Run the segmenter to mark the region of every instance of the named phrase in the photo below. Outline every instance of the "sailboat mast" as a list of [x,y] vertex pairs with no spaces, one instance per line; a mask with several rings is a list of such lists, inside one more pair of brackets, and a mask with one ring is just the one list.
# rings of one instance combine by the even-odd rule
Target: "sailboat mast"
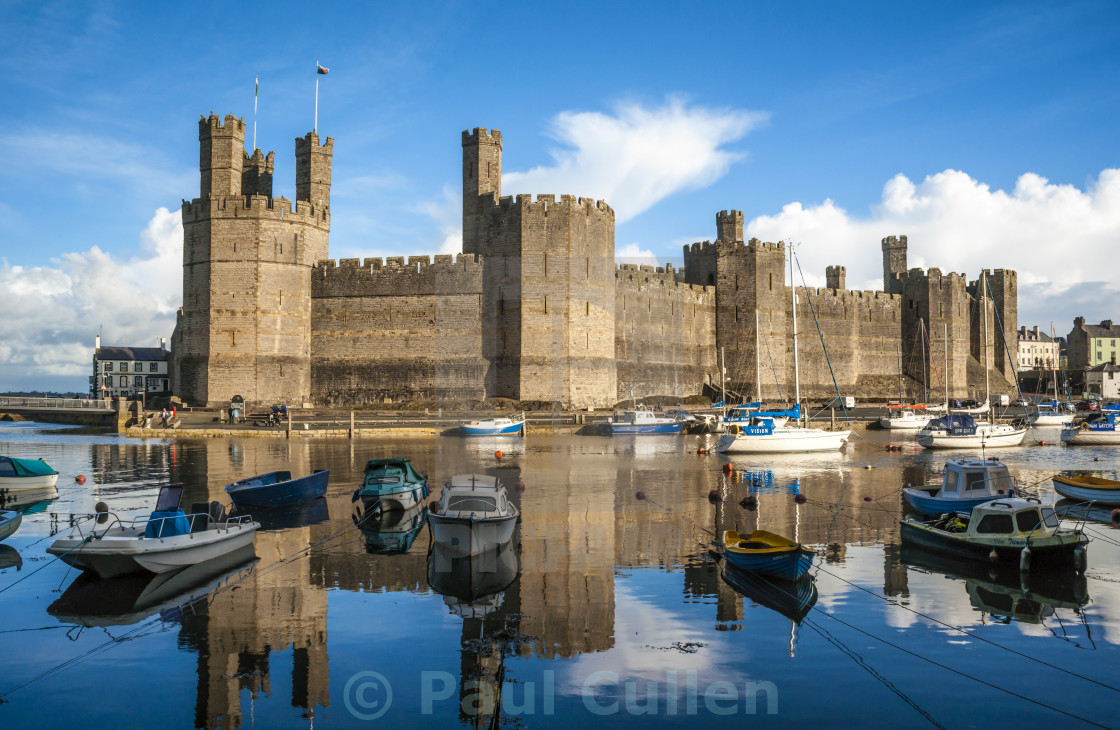
[[[1055,410],[1059,409],[1058,402],[1059,404],[1058,381],[1058,364],[1056,361],[1052,369],[1053,373],[1053,381],[1055,401]],[[1055,344],[1056,342],[1054,334],[1054,326],[1051,320],[1051,344]],[[1060,350],[1058,359],[1060,360]]]
[[755,350],[756,358],[756,400],[758,401],[760,410],[762,401],[761,394],[761,377],[760,344],[760,314],[756,307],[756,346]]
[[947,411],[949,402],[948,395],[949,369],[949,348],[948,329],[947,322],[944,326],[944,350],[945,366],[944,393],[946,409]]
[[983,311],[983,327],[984,333],[982,345],[983,353],[983,361],[985,377],[985,404],[991,403],[989,376],[989,358],[987,304],[987,291],[981,291],[982,298],[981,302]]
[[905,404],[905,399],[903,396],[903,380],[902,369],[901,346],[900,342],[897,346],[899,374],[899,385],[900,405]]
[[795,405],[799,407],[800,403],[799,380],[798,343],[797,318],[796,311],[796,287],[794,282],[793,267],[793,257],[794,253],[792,243],[789,245],[790,261],[790,282],[791,294],[793,353],[794,354],[795,384]]
[[923,403],[928,403],[928,374],[926,356],[926,348],[924,320],[919,319],[920,327],[921,351],[922,356],[923,388]]
[[721,354],[720,373],[721,377],[720,381],[721,399],[721,423],[726,421],[726,411],[727,407],[726,402],[727,396],[725,386],[726,365],[725,354],[725,347],[721,347]]

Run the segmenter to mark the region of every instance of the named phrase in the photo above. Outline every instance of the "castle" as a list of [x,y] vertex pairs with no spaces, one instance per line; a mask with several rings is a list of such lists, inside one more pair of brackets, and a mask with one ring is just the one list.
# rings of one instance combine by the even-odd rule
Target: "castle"
[[[757,382],[765,398],[789,397],[794,379],[792,297],[786,282],[786,244],[744,240],[742,211],[722,211],[716,216],[717,240],[684,246],[684,270],[614,263],[614,212],[605,201],[553,194],[501,196],[501,132],[478,129],[463,132],[463,254],[451,255],[328,260],[332,138],[322,141],[314,131],[296,140],[296,200],[272,197],[274,153],[245,152],[243,119],[211,115],[199,121],[201,196],[182,205],[184,232],[183,302],[172,339],[174,389],[187,403],[216,406],[239,394],[251,403],[285,402],[345,406],[404,400],[474,400],[498,397],[577,408],[610,406],[633,395],[688,396],[720,381],[717,355],[723,358],[728,386],[752,394]],[[885,292],[846,291],[844,266],[828,266],[825,289],[799,289],[796,306],[801,394],[810,399],[840,392],[861,397],[888,397],[905,388],[907,397],[921,396],[923,382],[939,391],[948,348],[950,397],[977,396],[987,368],[995,390],[1006,390],[1014,375],[1004,344],[1017,342],[1016,272],[998,269],[969,282],[960,274],[906,268],[906,236],[882,239]]]

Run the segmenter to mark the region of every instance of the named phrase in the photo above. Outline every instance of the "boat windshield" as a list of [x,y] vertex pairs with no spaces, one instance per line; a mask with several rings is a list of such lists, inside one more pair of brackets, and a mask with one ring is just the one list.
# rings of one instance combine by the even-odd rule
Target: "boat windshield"
[[985,475],[984,471],[978,470],[969,470],[965,472],[965,491],[981,491],[985,489]]
[[989,482],[994,489],[1005,491],[1014,486],[1007,468],[1002,466],[993,466],[988,468],[988,478]]
[[452,496],[448,502],[448,511],[463,511],[486,512],[496,511],[497,503],[493,497],[489,497],[469,495],[470,496]]
[[1015,518],[1017,527],[1020,532],[1031,532],[1037,529],[1042,521],[1038,509],[1028,509],[1016,513]]
[[1047,527],[1055,528],[1059,526],[1059,520],[1054,510],[1048,507],[1042,507],[1042,514],[1044,522]]

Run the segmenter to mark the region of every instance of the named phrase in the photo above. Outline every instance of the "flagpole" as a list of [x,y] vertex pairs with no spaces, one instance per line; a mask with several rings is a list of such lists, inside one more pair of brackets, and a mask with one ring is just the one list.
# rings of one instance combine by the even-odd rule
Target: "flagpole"
[[317,117],[318,101],[319,79],[319,70],[318,72],[319,65],[317,60],[316,69],[315,101],[314,123],[313,126],[313,133],[317,133]]
[[254,107],[253,124],[253,147],[254,153],[257,148],[257,115],[259,86],[259,77],[255,77]]

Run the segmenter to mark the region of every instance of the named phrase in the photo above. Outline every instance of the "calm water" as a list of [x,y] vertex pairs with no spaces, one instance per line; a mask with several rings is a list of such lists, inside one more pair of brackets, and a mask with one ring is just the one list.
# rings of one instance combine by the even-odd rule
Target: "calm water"
[[[726,477],[723,458],[696,454],[703,437],[541,437],[499,441],[454,439],[382,441],[231,439],[176,442],[68,435],[68,429],[26,424],[0,425],[0,455],[46,458],[60,473],[60,498],[28,513],[19,532],[0,546],[0,726],[27,727],[150,725],[169,728],[360,726],[595,727],[657,723],[717,726],[968,726],[1067,727],[1092,723],[1116,727],[1120,683],[1120,531],[1092,522],[1087,577],[1005,575],[901,552],[898,537],[902,484],[934,481],[946,455],[919,450],[887,451],[888,435],[868,433],[840,454],[733,459],[738,471]],[[250,554],[164,579],[88,580],[46,554],[53,517],[90,512],[99,500],[119,514],[146,515],[162,483],[183,482],[185,503],[221,499],[228,482],[278,468],[302,475],[316,468],[331,468],[328,497],[301,510],[268,516]],[[438,485],[451,473],[496,473],[510,488],[524,518],[512,545],[473,564],[433,555],[422,514],[362,531],[353,525],[351,496],[367,458],[406,455]],[[793,596],[766,583],[727,582],[708,551],[720,530],[762,527],[816,547],[815,595]],[[1017,478],[1051,501],[1050,476],[1060,469],[1115,476],[1120,463],[1116,450],[1036,445],[1057,440],[1056,429],[1035,435],[1029,447],[997,450]],[[758,496],[752,510],[738,505],[746,495]]]

